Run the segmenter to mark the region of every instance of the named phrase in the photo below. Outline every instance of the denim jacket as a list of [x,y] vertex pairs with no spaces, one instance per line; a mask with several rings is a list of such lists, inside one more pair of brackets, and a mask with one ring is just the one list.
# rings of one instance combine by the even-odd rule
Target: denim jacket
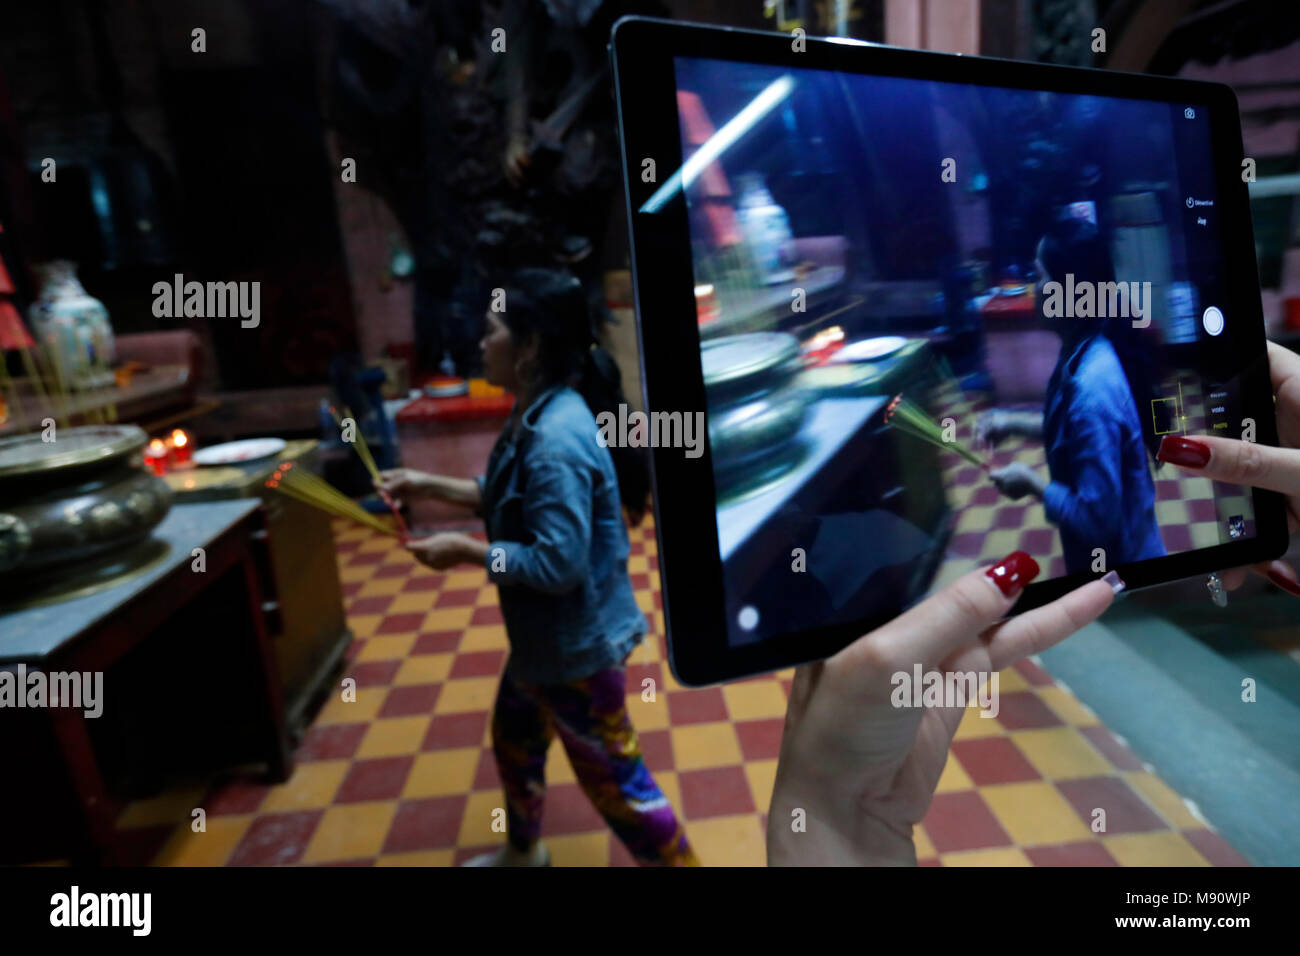
[[521,681],[556,684],[580,679],[621,663],[646,632],[646,617],[637,605],[627,570],[629,545],[612,457],[599,442],[596,421],[582,397],[570,387],[557,386],[539,396],[523,415],[513,436],[507,427],[491,451],[486,475],[478,479],[489,542],[486,564],[489,578],[498,585],[501,609],[511,647],[507,671]]

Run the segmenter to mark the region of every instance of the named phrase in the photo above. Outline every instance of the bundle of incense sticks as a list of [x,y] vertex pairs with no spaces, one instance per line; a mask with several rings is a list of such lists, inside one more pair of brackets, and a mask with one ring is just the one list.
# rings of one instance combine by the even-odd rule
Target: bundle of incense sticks
[[293,461],[283,461],[266,482],[266,486],[328,513],[357,523],[387,535],[396,536],[400,535],[392,526],[368,512],[355,502],[316,475],[305,469],[296,469]]
[[942,449],[954,451],[968,461],[987,471],[989,467],[985,461],[958,442],[944,440],[943,430],[917,406],[900,393],[889,404],[886,409],[884,419],[886,423],[904,432],[938,447]]
[[[349,409],[344,408],[344,416],[353,420],[356,439],[353,443],[363,464],[370,475],[377,493],[389,508],[397,522],[402,536],[407,537],[409,532],[405,522],[395,502],[381,487],[381,477],[364,436],[360,423],[352,415]],[[342,434],[343,424],[337,410],[331,405],[330,410]]]

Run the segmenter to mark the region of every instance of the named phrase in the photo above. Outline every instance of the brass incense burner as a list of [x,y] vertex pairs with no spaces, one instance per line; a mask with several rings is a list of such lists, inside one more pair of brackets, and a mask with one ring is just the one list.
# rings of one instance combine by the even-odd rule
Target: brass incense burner
[[169,510],[173,499],[167,484],[142,466],[141,452],[148,438],[140,428],[128,425],[95,425],[57,430],[54,442],[45,442],[39,432],[0,440],[0,590],[11,593],[32,587],[42,591],[53,579],[82,580],[97,564],[120,563],[123,556],[141,544]]

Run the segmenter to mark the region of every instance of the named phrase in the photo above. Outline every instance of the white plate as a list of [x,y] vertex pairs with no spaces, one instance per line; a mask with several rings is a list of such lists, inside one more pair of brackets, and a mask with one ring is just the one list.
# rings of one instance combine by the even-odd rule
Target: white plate
[[284,450],[287,444],[285,440],[278,438],[259,438],[236,441],[205,448],[194,453],[193,460],[197,465],[223,465],[236,464],[256,460],[274,455]]
[[851,343],[836,351],[829,360],[833,362],[861,362],[877,360],[894,353],[907,344],[907,339],[900,336],[886,336],[867,339]]

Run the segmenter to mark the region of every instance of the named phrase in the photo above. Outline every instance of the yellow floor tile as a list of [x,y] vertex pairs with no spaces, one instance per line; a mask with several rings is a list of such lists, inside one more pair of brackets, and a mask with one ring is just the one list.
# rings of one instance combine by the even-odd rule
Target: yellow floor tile
[[277,812],[326,807],[330,805],[349,769],[350,760],[330,760],[324,761],[298,763],[290,780],[271,789],[259,809],[259,813]]
[[403,799],[410,799],[466,793],[471,790],[480,755],[480,749],[470,747],[444,750],[420,754],[415,760],[402,792]]
[[340,567],[339,571],[340,581],[343,583],[351,583],[366,582],[373,574],[376,567],[372,565],[359,565],[355,566]]
[[358,597],[371,597],[392,596],[398,594],[406,583],[404,577],[388,577],[384,578],[373,578],[367,581],[357,593]]
[[961,790],[967,790],[975,788],[973,782],[958,760],[957,761],[950,753],[937,785],[936,792],[940,793]]
[[467,627],[463,632],[459,648],[460,653],[470,652],[504,650],[508,650],[509,644],[504,626],[498,625]]
[[913,840],[918,861],[935,858],[938,855],[924,827],[918,825],[913,828]]
[[753,814],[734,815],[686,822],[687,836],[701,864],[705,866],[766,866],[766,840],[757,815]]
[[499,832],[493,831],[493,822],[497,819],[504,821],[505,800],[501,790],[472,792],[468,797],[457,840],[458,846],[490,846],[503,844],[507,838],[504,829]]
[[1065,722],[1077,727],[1096,726],[1101,722],[1094,713],[1063,688],[1057,687],[1045,687],[1038,690],[1038,696]]
[[567,754],[562,743],[557,736],[548,750],[544,771],[546,782],[550,784],[571,783],[576,782],[576,777]]
[[756,808],[759,813],[768,813],[776,775],[777,759],[748,762],[744,768]]
[[1123,778],[1176,829],[1197,829],[1205,825],[1195,817],[1181,798],[1156,775],[1143,771],[1122,774]]
[[460,630],[467,628],[474,613],[474,607],[463,606],[432,610],[427,614],[420,629],[421,632]]
[[945,867],[955,866],[1000,867],[1014,866],[1023,867],[1032,866],[1032,863],[1026,855],[1018,849],[1012,848],[989,849],[943,854],[940,858]]
[[1030,685],[1020,673],[1013,668],[1006,668],[998,673],[998,689],[1000,694],[1026,690],[1030,690]]
[[356,689],[354,702],[343,700],[341,687],[336,686],[318,714],[314,726],[324,726],[338,724],[369,721],[374,719],[382,707],[388,691],[386,687],[365,687]]
[[1040,781],[994,785],[981,788],[980,795],[1016,844],[1023,846],[1064,843],[1087,840],[1092,837],[1091,832],[1072,807],[1051,784]]
[[675,759],[675,768],[680,771],[737,764],[743,761],[737,735],[732,724],[728,722],[711,722],[683,727],[675,727],[670,730]]
[[463,590],[482,586],[487,580],[486,570],[481,569],[456,571],[447,574],[441,586],[441,591]]
[[1011,739],[1043,777],[1049,780],[1060,780],[1105,774],[1112,771],[1111,766],[1078,731],[1070,727],[1062,727],[1012,732]]
[[484,607],[499,606],[499,593],[498,589],[495,585],[489,584],[480,587],[479,593],[476,599],[475,607]]
[[494,703],[499,682],[499,677],[484,677],[480,678],[462,678],[449,680],[443,685],[433,712],[438,715],[476,711],[491,711]]
[[570,835],[545,837],[543,841],[550,852],[553,866],[584,867],[604,867],[609,865],[611,833],[606,831]]
[[302,857],[302,863],[320,863],[374,857],[378,855],[390,828],[397,809],[397,801],[381,801],[333,806],[325,811]]
[[654,663],[660,660],[657,640],[647,637],[636,646],[628,658],[627,663],[631,665]]
[[403,634],[372,637],[362,646],[355,659],[359,662],[399,660],[409,656],[415,644],[416,634],[412,632]]
[[1122,835],[1103,838],[1102,843],[1121,866],[1209,866],[1208,862],[1181,834],[1174,831],[1159,831],[1150,833]]
[[639,732],[666,729],[669,725],[669,715],[663,693],[658,693],[654,701],[646,701],[638,694],[628,694],[624,700],[630,721]]
[[411,593],[400,593],[392,599],[387,611],[388,614],[411,613],[426,613],[432,609],[435,598],[430,592],[415,592]]
[[417,753],[428,730],[430,718],[427,714],[409,717],[378,719],[372,721],[355,755],[356,760],[406,755]]
[[379,856],[376,861],[375,866],[446,867],[452,866],[455,854],[454,849],[443,849],[394,854],[387,854]]
[[1003,735],[1006,731],[997,718],[981,717],[981,709],[976,706],[968,706],[966,710],[956,732],[954,739],[959,740],[982,738]]
[[117,818],[116,825],[119,829],[170,824],[176,825],[183,824],[187,826],[193,818],[192,811],[201,806],[207,789],[201,786],[170,789],[153,798],[131,802]]
[[441,654],[424,654],[407,657],[402,663],[393,679],[393,686],[408,686],[424,684],[441,683],[448,680],[453,666],[455,655],[450,653]]
[[682,804],[678,774],[674,771],[660,771],[653,774],[656,784],[674,809],[679,821],[682,819]]
[[208,816],[206,823],[206,832],[194,833],[189,825],[179,826],[150,864],[156,866],[221,866],[225,863],[247,831],[254,818],[250,815],[233,816]]
[[643,554],[641,555],[629,555],[627,567],[628,572],[634,574],[639,573],[643,573],[649,570],[648,565],[647,556]]
[[739,720],[781,718],[785,716],[787,703],[784,691],[779,682],[775,680],[763,680],[723,686],[723,695],[727,705],[729,717],[734,721]]
[[383,615],[348,615],[347,623],[355,638],[371,638],[383,619]]

